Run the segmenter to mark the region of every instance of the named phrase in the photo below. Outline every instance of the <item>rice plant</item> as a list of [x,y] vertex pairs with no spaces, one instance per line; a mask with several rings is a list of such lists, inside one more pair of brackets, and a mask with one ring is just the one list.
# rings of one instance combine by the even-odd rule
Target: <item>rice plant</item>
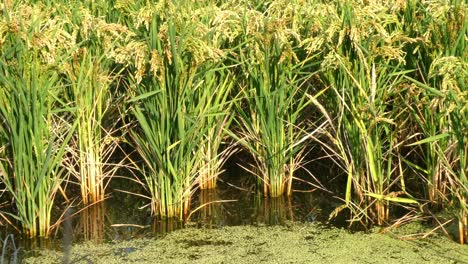
[[[1,132],[9,140],[1,153],[0,166],[1,181],[12,198],[15,208],[15,212],[2,212],[18,221],[24,231],[29,237],[42,236],[48,236],[51,230],[51,215],[56,194],[61,190],[61,183],[67,176],[67,171],[61,166],[67,146],[75,125],[64,118],[63,112],[69,111],[55,102],[59,92],[63,90],[56,73],[40,63],[37,51],[26,48],[26,44],[18,38],[10,49],[5,49],[0,62],[0,85],[1,89],[0,104],[0,116],[3,124]],[[15,59],[10,59],[13,54]]]
[[112,103],[116,103],[115,92],[111,91],[112,79],[115,79],[108,70],[106,71],[106,62],[92,53],[83,47],[81,54],[77,54],[75,63],[71,66],[67,73],[71,96],[70,102],[75,105],[75,117],[78,123],[76,131],[76,136],[73,141],[74,149],[71,153],[74,155],[74,162],[78,165],[74,175],[78,179],[81,192],[82,201],[85,205],[104,200],[105,191],[107,184],[118,168],[118,164],[110,164],[109,159],[117,146],[118,138],[114,136],[117,129],[115,127],[118,123],[116,119],[118,115],[114,114],[114,120],[109,123],[109,116],[118,111],[116,107],[112,107]]
[[61,78],[64,63],[69,57],[69,51],[73,49],[76,43],[67,30],[67,16],[59,4],[57,9],[50,9],[46,5],[12,2],[4,7],[0,23],[0,31],[2,35],[0,65],[0,115],[1,125],[0,169],[1,181],[6,190],[6,196],[10,198],[14,209],[14,212],[3,212],[3,216],[11,217],[27,236],[48,236],[53,226],[51,217],[57,192],[67,198],[61,183],[68,178],[69,167],[64,166],[68,159],[66,152],[76,124],[69,114],[73,109],[63,101],[65,88]]
[[[341,46],[336,47],[333,42],[327,44],[329,51],[321,65],[322,81],[329,86],[324,89],[326,98],[321,99],[325,106],[314,96],[310,96],[311,101],[321,111],[329,126],[325,139],[315,138],[346,173],[347,177],[344,199],[345,206],[337,208],[332,215],[347,207],[353,213],[352,221],[358,221],[364,224],[375,221],[380,225],[389,222],[389,206],[390,202],[403,203],[418,203],[404,190],[404,177],[398,157],[398,150],[402,144],[398,135],[400,126],[394,121],[404,114],[404,109],[397,108],[396,99],[401,89],[403,77],[410,72],[402,69],[401,64],[402,58],[400,48],[407,40],[400,41],[388,40],[388,47],[384,50],[379,48],[380,43],[386,41],[387,31],[399,25],[393,14],[383,14],[383,8],[362,7],[350,3],[346,3],[335,11],[343,24],[340,34]],[[374,27],[372,19],[382,19],[387,27]]]
[[443,208],[454,201],[458,208],[459,230],[460,243],[466,242],[468,233],[467,221],[466,184],[466,127],[463,122],[466,118],[466,92],[464,88],[466,84],[466,33],[468,29],[466,22],[466,4],[462,1],[453,1],[449,3],[434,3],[427,1],[420,2],[414,1],[409,5],[405,29],[408,35],[421,39],[423,44],[419,44],[410,63],[418,69],[418,75],[408,78],[413,85],[411,98],[406,98],[407,106],[417,129],[415,133],[420,140],[411,144],[423,161],[423,165],[408,161],[410,165],[425,181],[427,185],[427,196],[433,208]]
[[451,203],[455,202],[458,208],[459,230],[460,243],[465,243],[466,239],[467,205],[467,177],[466,173],[467,153],[467,132],[462,120],[467,119],[467,93],[461,89],[466,73],[466,63],[454,57],[444,57],[434,61],[431,67],[430,81],[434,86],[422,83],[411,79],[415,85],[415,94],[424,95],[425,100],[418,101],[408,100],[408,109],[410,109],[421,135],[422,139],[409,145],[415,147],[421,147],[420,152],[424,161],[423,167],[407,161],[421,176],[426,181],[429,201],[433,204],[433,208],[445,207]]
[[336,133],[330,142],[335,142],[338,156],[342,159],[344,168],[348,176],[345,199],[346,204],[352,208],[351,202],[358,205],[354,220],[358,219],[364,222],[375,219],[379,225],[389,222],[389,202],[416,203],[413,199],[397,197],[402,195],[409,196],[404,190],[395,191],[396,184],[404,180],[404,176],[398,170],[397,145],[402,144],[397,141],[395,118],[400,114],[398,108],[391,111],[392,99],[398,91],[404,73],[397,68],[393,68],[383,65],[376,67],[374,63],[371,68],[366,68],[364,63],[353,64],[352,71],[342,64],[339,70],[329,74],[327,81],[330,81],[336,100],[333,104],[339,107],[331,111],[336,120],[329,123],[336,124],[333,133]]
[[203,145],[201,145],[199,150],[202,157],[197,180],[201,189],[212,189],[216,187],[218,177],[222,172],[222,168],[228,157],[236,151],[235,146],[227,141],[226,132],[230,125],[234,116],[231,111],[233,101],[229,97],[233,83],[233,79],[230,75],[225,73],[222,70],[217,72],[207,72],[204,77],[204,81],[203,88],[199,90],[197,95],[200,106],[206,107],[202,111],[199,121],[203,127],[207,129],[204,136]]
[[71,46],[65,51],[66,55],[58,64],[57,70],[66,87],[64,94],[60,99],[73,107],[73,118],[78,122],[78,126],[72,139],[68,153],[72,158],[68,160],[68,166],[76,179],[81,191],[82,202],[86,205],[104,200],[106,186],[123,161],[112,164],[109,161],[121,138],[116,137],[117,132],[125,133],[121,127],[117,128],[119,124],[118,115],[120,97],[118,91],[119,72],[113,63],[114,50],[125,44],[133,34],[124,26],[106,21],[99,15],[110,10],[106,3],[100,1],[96,3],[84,2],[63,3],[52,10],[50,6],[44,7],[43,13],[48,14],[54,10],[52,15],[61,18],[55,23],[63,26],[66,36],[70,37],[69,42]]
[[[240,48],[239,55],[243,79],[239,80],[243,101],[237,103],[238,118],[236,120],[238,132],[231,133],[247,151],[251,153],[255,161],[253,168],[246,168],[258,177],[260,186],[265,196],[277,197],[284,194],[291,195],[292,191],[292,181],[294,177],[294,171],[300,167],[306,144],[303,139],[308,132],[303,120],[303,112],[308,103],[305,93],[307,87],[302,85],[301,72],[311,58],[298,62],[294,49],[298,44],[298,40],[294,38],[294,33],[284,25],[280,19],[270,18],[259,13],[248,11],[243,20],[246,34],[244,43]],[[251,28],[254,24],[258,26],[258,32]]]
[[[161,217],[175,217],[182,219],[188,213],[191,194],[196,183],[197,177],[201,174],[199,181],[210,180],[218,175],[219,168],[213,167],[214,175],[205,176],[208,166],[219,166],[217,148],[221,142],[224,128],[229,119],[223,107],[229,108],[225,101],[230,86],[229,77],[217,70],[217,64],[201,50],[195,51],[192,45],[207,45],[195,35],[200,33],[201,24],[190,24],[183,16],[177,20],[177,16],[166,21],[162,19],[161,15],[155,12],[148,33],[148,50],[151,55],[151,74],[140,82],[136,80],[136,96],[128,101],[133,104],[132,111],[139,126],[132,134],[138,154],[144,159],[143,172],[147,186],[152,198],[151,205],[153,211]],[[171,11],[183,13],[181,8]],[[168,10],[174,7],[169,5]]]

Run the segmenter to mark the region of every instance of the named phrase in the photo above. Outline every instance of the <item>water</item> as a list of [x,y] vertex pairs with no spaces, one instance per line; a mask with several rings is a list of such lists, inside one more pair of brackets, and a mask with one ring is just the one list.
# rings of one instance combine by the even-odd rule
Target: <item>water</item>
[[[406,240],[398,239],[390,233],[382,234],[375,232],[368,233],[360,232],[352,234],[344,229],[332,228],[327,228],[317,223],[301,222],[287,222],[283,225],[261,226],[246,225],[228,226],[217,228],[207,228],[187,227],[170,232],[163,239],[145,238],[140,238],[117,242],[100,244],[92,243],[81,243],[74,246],[69,257],[71,263],[221,263],[397,263],[468,263],[467,246],[463,246],[450,241],[444,237],[433,237],[422,240]],[[64,254],[57,251],[43,251],[35,257],[25,259],[25,263],[61,263],[65,258]]]
[[[3,255],[13,263],[15,258],[43,261],[42,256],[48,252],[57,252],[63,255],[53,255],[53,261],[67,263],[79,260],[90,263],[99,262],[99,258],[95,261],[90,254],[77,256],[74,247],[85,247],[84,251],[91,251],[102,246],[107,255],[124,259],[135,254],[143,254],[142,249],[161,242],[154,242],[154,238],[160,238],[168,243],[175,243],[170,250],[178,251],[177,245],[181,245],[188,250],[196,250],[202,247],[235,247],[243,243],[231,237],[237,233],[246,232],[244,240],[257,240],[258,245],[268,244],[271,229],[275,237],[292,236],[288,233],[280,233],[291,229],[308,230],[305,234],[293,235],[292,239],[298,239],[307,245],[317,240],[318,232],[308,232],[319,225],[321,239],[333,238],[336,231],[332,228],[346,225],[344,219],[337,218],[330,222],[327,217],[340,203],[328,193],[320,190],[310,191],[305,186],[297,185],[292,197],[284,197],[265,199],[262,194],[255,192],[253,176],[228,175],[227,178],[221,179],[216,190],[197,191],[193,198],[191,214],[185,222],[170,220],[162,221],[151,216],[146,199],[119,191],[121,189],[137,193],[142,189],[138,186],[129,185],[129,180],[115,180],[109,190],[110,195],[104,202],[84,209],[72,208],[66,213],[72,216],[61,225],[53,239],[16,239],[13,246],[11,237],[4,245],[8,245]],[[198,259],[202,254],[190,251],[186,257]],[[218,232],[228,237],[213,240],[211,234]],[[361,239],[359,234],[353,237],[339,233],[347,239]],[[172,241],[172,233],[176,233],[176,242]],[[260,235],[248,233],[262,230]],[[257,257],[264,258],[261,251]],[[417,251],[425,250],[423,245],[421,250],[418,246]],[[445,240],[444,245],[452,242]],[[219,230],[228,230],[225,234]],[[183,236],[184,232],[191,233]],[[372,241],[368,241],[371,247]]]
[[10,242],[4,244],[12,246],[5,255],[23,257],[34,256],[45,249],[67,252],[72,244],[77,244],[90,241],[96,244],[109,243],[114,243],[142,238],[162,237],[175,230],[186,227],[209,228],[218,228],[228,226],[250,225],[257,226],[269,226],[282,225],[291,221],[314,222],[327,222],[328,215],[337,204],[329,194],[320,191],[294,192],[293,197],[284,197],[265,199],[261,193],[255,192],[253,176],[249,175],[228,175],[225,179],[221,179],[216,190],[198,190],[195,194],[191,205],[192,211],[187,221],[183,222],[172,220],[163,221],[152,217],[148,205],[148,200],[119,190],[129,191],[141,195],[141,186],[132,185],[131,181],[123,179],[115,179],[109,189],[109,196],[104,202],[86,208],[70,207],[65,215],[68,220],[63,222],[51,239],[28,239],[15,236],[15,246]]

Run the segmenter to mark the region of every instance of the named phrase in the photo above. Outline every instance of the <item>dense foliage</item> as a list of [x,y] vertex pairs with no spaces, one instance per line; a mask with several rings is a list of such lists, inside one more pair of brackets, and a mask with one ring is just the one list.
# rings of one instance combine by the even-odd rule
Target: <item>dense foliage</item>
[[[145,1],[141,0],[87,1],[12,1],[0,3],[0,198],[5,209],[0,214],[1,218],[31,236],[48,236],[52,226],[51,212],[57,194],[67,200],[74,185],[79,185],[84,206],[104,200],[106,187],[119,166],[138,171],[137,177],[151,197],[151,210],[156,215],[183,219],[190,210],[190,200],[195,188],[213,188],[227,158],[241,149],[251,155],[251,165],[241,165],[258,179],[258,190],[271,197],[290,195],[297,170],[308,168],[310,150],[319,147],[324,159],[334,162],[341,171],[343,180],[313,179],[310,184],[336,190],[343,203],[331,215],[348,212],[353,223],[388,225],[392,210],[397,204],[409,212],[421,213],[433,210],[450,210],[459,222],[460,243],[468,240],[468,182],[467,178],[468,132],[467,49],[466,4],[462,1],[408,0],[404,1],[310,0],[233,1]],[[119,150],[121,160],[115,162],[114,152],[124,144],[132,146]]]

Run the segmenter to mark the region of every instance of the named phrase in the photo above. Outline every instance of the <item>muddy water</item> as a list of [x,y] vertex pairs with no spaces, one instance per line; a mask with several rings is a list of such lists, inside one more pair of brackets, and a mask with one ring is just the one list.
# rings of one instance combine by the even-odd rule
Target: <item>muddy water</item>
[[423,262],[434,263],[468,263],[468,246],[461,246],[440,235],[435,235],[423,240],[408,240],[414,237],[405,235],[427,232],[429,228],[416,224],[381,234],[376,230],[372,232],[357,232],[352,234],[339,226],[343,224],[338,220],[332,223],[328,222],[328,215],[338,204],[331,196],[323,192],[297,192],[290,198],[265,199],[254,192],[251,183],[240,181],[228,184],[221,182],[218,190],[197,192],[192,205],[193,211],[185,223],[174,221],[155,221],[150,215],[144,199],[123,193],[116,193],[120,186],[114,186],[114,195],[103,203],[81,211],[61,228],[58,236],[64,238],[36,241],[17,241],[23,249],[18,255],[22,262],[29,263],[238,263],[252,262],[279,263],[309,263],[317,261],[321,263],[417,263]]

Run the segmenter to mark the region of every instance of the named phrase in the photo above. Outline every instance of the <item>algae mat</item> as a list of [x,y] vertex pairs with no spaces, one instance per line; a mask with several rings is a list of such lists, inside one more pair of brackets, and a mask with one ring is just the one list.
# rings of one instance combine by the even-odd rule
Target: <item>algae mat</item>
[[[345,230],[334,228],[327,228],[317,224],[307,223],[290,223],[284,226],[234,226],[215,229],[207,229],[187,228],[175,231],[162,238],[156,239],[142,239],[97,245],[90,243],[85,243],[73,246],[69,258],[69,263],[227,263],[468,263],[468,247],[457,244],[441,236],[418,240],[402,240],[397,238],[395,234],[363,233],[356,233],[352,234]],[[43,250],[37,252],[38,256],[26,258],[24,263],[63,263],[64,257],[62,252]]]

